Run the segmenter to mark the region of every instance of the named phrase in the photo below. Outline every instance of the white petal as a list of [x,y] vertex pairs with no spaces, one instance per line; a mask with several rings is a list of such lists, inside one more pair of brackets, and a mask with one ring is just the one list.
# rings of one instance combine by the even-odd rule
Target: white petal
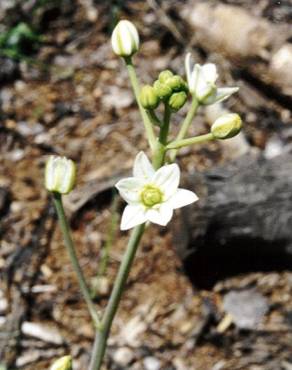
[[201,71],[201,66],[198,64],[196,64],[193,69],[193,72],[192,70],[189,86],[188,84],[191,93],[195,93],[196,94],[197,87],[199,78]]
[[162,204],[157,210],[153,208],[146,211],[146,215],[147,219],[148,220],[153,223],[158,224],[162,226],[165,226],[171,219],[173,215],[173,210],[170,206],[166,204]]
[[198,200],[199,199],[197,195],[193,192],[185,189],[181,189],[179,188],[175,194],[167,201],[168,205],[169,203],[173,209],[175,209],[183,207],[192,203]]
[[166,165],[160,168],[155,174],[152,180],[152,181],[156,186],[160,188],[164,195],[164,200],[166,200],[175,193],[178,187],[180,179],[180,170],[177,164],[169,164],[171,165]]
[[197,98],[199,101],[204,103],[209,97],[209,96],[213,96],[214,91],[216,91],[216,86],[208,82],[206,82],[205,85],[201,84],[200,87],[201,88],[197,88],[196,93]]
[[153,176],[155,172],[155,171],[149,160],[143,150],[136,155],[133,171],[133,176],[142,179],[146,180],[150,180]]
[[121,230],[127,230],[134,227],[147,221],[146,212],[142,206],[138,205],[127,205],[124,210],[121,221],[121,227],[120,225]]
[[186,57],[185,58],[185,66],[187,81],[189,87],[190,89],[191,76],[192,72],[191,71],[191,53],[187,53]]
[[209,105],[215,103],[220,102],[226,99],[232,95],[232,94],[236,93],[239,89],[238,87],[234,87],[228,88],[228,87],[226,88],[218,88],[215,94],[211,96],[204,101],[204,104]]
[[132,177],[128,178],[122,179],[115,185],[119,192],[122,198],[127,202],[131,204],[136,203],[140,201],[140,192],[144,185],[145,185],[145,181],[141,179]]
[[207,77],[203,71],[204,65],[203,67],[199,66],[198,65],[199,70],[197,79],[196,84],[196,88],[195,92],[196,96],[199,101],[202,101],[208,97],[216,88],[214,82],[210,81]]
[[218,77],[216,65],[211,63],[208,63],[202,66],[202,72],[206,81],[207,81],[210,83],[215,84],[216,81]]

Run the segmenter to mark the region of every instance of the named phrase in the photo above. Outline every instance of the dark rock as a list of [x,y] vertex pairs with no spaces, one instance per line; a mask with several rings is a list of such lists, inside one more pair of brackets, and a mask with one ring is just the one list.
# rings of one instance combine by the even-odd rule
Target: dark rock
[[179,254],[184,261],[187,272],[195,284],[204,287],[210,287],[220,278],[249,271],[266,271],[287,269],[292,267],[292,235],[291,231],[292,223],[292,154],[283,154],[269,160],[262,157],[247,155],[225,166],[206,173],[196,174],[188,178],[186,187],[196,192],[199,196],[199,201],[192,206],[186,207],[182,210],[181,215],[175,225],[175,242]]

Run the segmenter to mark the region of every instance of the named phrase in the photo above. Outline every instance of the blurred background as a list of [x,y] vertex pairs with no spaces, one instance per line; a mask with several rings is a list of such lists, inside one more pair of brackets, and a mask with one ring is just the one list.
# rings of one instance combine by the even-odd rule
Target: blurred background
[[[128,173],[138,150],[147,150],[143,129],[123,63],[112,52],[110,42],[111,31],[119,19],[127,18],[136,24],[141,37],[141,50],[134,58],[141,83],[152,83],[160,71],[167,68],[184,76],[184,56],[190,50],[197,63],[213,62],[218,66],[221,86],[239,86],[241,90],[222,105],[201,109],[190,131],[190,136],[206,133],[218,115],[226,111],[238,112],[244,120],[243,133],[231,140],[194,146],[181,151],[178,160],[184,173],[183,184],[200,195],[200,201],[177,215],[167,228],[152,227],[147,232],[138,253],[111,335],[105,369],[168,370],[292,370],[292,235],[292,121],[292,1],[286,0],[129,1],[115,0],[0,0],[0,239],[0,369],[46,370],[55,359],[70,352],[74,358],[74,370],[87,369],[94,332],[65,250],[50,199],[42,184],[45,159],[51,154],[64,155],[78,162],[78,187],[65,201],[80,259],[97,305],[104,308],[127,240],[127,233],[119,233],[119,219],[123,204],[112,191],[116,180]],[[176,133],[186,111],[186,106],[174,119],[172,133]]]

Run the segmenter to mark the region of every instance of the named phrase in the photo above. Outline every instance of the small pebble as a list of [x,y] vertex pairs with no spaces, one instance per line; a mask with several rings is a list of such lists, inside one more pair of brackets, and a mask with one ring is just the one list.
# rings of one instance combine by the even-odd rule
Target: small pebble
[[126,347],[121,347],[123,348],[119,348],[114,354],[113,358],[116,363],[121,366],[125,366],[129,365],[132,361],[134,357],[134,353],[130,349]]
[[148,356],[150,357],[146,357],[143,361],[144,369],[147,370],[159,370],[161,368],[161,364],[160,362],[157,358]]

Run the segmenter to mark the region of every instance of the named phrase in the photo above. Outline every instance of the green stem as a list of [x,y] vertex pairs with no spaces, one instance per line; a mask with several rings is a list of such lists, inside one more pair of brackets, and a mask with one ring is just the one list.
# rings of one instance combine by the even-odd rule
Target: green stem
[[162,126],[162,123],[153,110],[146,110],[146,112],[148,116],[148,117],[152,124],[157,126],[160,127]]
[[145,109],[142,106],[140,102],[139,96],[140,90],[138,81],[134,66],[132,62],[131,57],[125,57],[124,59],[127,67],[129,76],[131,83],[135,96],[144,124],[145,129],[148,141],[151,149],[154,150],[156,144],[156,140],[152,124],[147,114]]
[[196,137],[193,137],[185,139],[180,140],[176,140],[168,144],[166,147],[167,150],[173,149],[177,149],[194,144],[201,143],[213,140],[215,139],[212,133],[208,133],[208,134],[201,135]]
[[[196,113],[199,106],[199,102],[194,98],[193,98],[190,109],[189,110],[183,122],[180,130],[175,140],[176,141],[184,139],[190,126],[193,119]],[[177,152],[178,151],[174,150],[173,151],[170,156],[170,158],[172,162],[175,160]]]
[[71,236],[70,229],[64,210],[61,194],[57,193],[53,193],[53,198],[59,221],[60,226],[63,236],[65,245],[69,255],[71,263],[76,274],[80,288],[95,326],[98,328],[100,324],[100,319],[97,311],[91,299],[90,293],[88,288],[81,268],[78,261],[73,240]]
[[166,147],[159,142],[156,145],[153,159],[152,164],[155,170],[159,169],[163,164],[165,161],[165,159]]
[[[140,241],[145,229],[145,224],[142,224],[135,227],[132,232],[116,278],[112,292],[99,328],[97,329],[89,368],[89,370],[100,370],[106,350],[107,341],[113,320],[119,305],[120,300],[125,287],[126,282]],[[157,169],[164,165],[165,147],[158,142],[155,147],[155,151],[152,163],[154,168]]]
[[104,314],[100,328],[96,333],[92,356],[90,365],[88,370],[99,370],[102,364],[103,358],[105,353],[107,340],[113,320],[117,310],[129,273],[131,267],[136,253],[136,251],[142,236],[145,229],[145,224],[143,224],[135,227],[132,232],[128,243],[127,248],[122,260],[109,301]]
[[166,145],[167,141],[168,134],[169,130],[170,119],[171,115],[171,109],[166,101],[165,106],[164,115],[163,124],[160,131],[159,137],[159,141],[162,145]]

